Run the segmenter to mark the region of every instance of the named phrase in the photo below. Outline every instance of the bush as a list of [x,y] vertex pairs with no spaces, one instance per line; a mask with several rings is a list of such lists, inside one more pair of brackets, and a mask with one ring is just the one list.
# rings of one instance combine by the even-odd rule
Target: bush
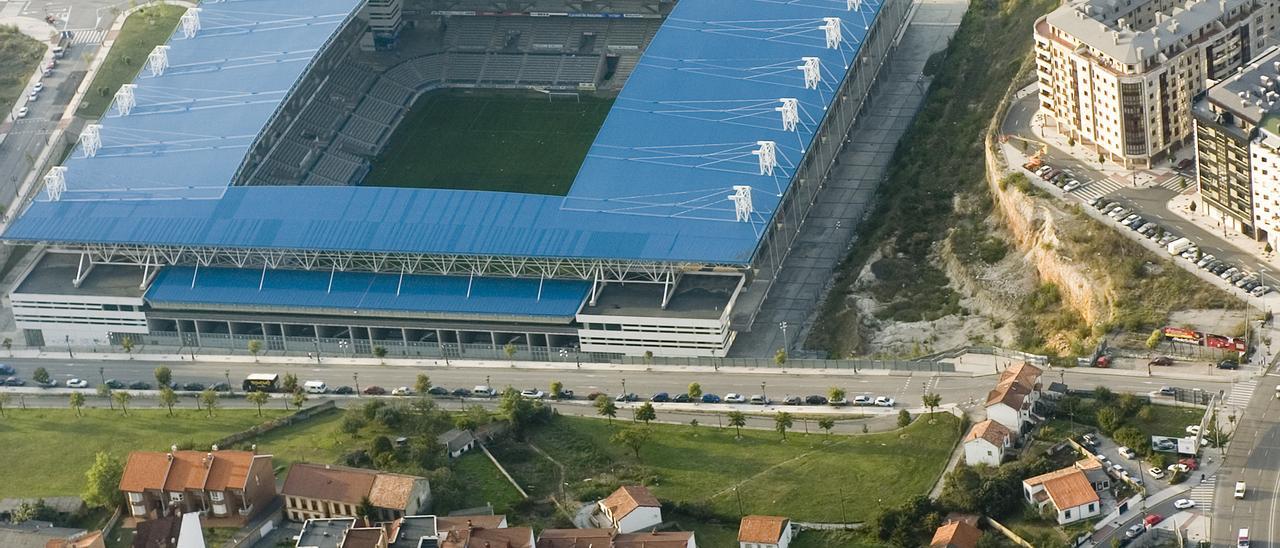
[[905,409],[903,409],[898,412],[897,424],[899,428],[903,428],[910,425],[912,419],[910,413]]

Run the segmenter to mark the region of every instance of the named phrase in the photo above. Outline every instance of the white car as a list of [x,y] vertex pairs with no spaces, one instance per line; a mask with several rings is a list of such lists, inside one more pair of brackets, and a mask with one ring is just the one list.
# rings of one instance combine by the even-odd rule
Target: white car
[[37,91],[32,91],[28,96],[28,101],[31,102],[38,100],[39,96],[39,92]]
[[1064,192],[1070,192],[1075,190],[1081,187],[1082,183],[1076,180],[1070,180],[1063,188]]
[[1157,467],[1153,467],[1148,470],[1149,474],[1156,479],[1163,479],[1165,475],[1165,471]]
[[726,403],[746,403],[746,397],[741,394],[737,393],[729,393],[724,397],[723,401]]
[[25,106],[19,108],[16,114],[16,118],[25,118],[29,112],[29,108]]
[[1180,463],[1176,463],[1168,466],[1167,469],[1170,472],[1177,472],[1188,473],[1190,469],[1187,465]]
[[401,386],[393,390],[390,394],[397,396],[407,396],[413,394],[413,390],[409,387],[405,386]]
[[894,407],[896,404],[896,402],[892,397],[881,396],[876,398],[874,402],[876,406],[887,407]]
[[66,383],[66,387],[71,388],[87,388],[90,384],[88,382],[82,379],[76,378],[71,378]]
[[1175,508],[1183,510],[1192,508],[1196,506],[1195,500],[1184,498],[1183,499],[1179,499],[1174,502],[1174,506]]
[[1137,453],[1127,446],[1123,446],[1118,449],[1118,451],[1121,455],[1129,459],[1134,459]]
[[521,391],[521,396],[526,398],[537,399],[542,399],[546,397],[546,393],[540,390],[534,389],[528,389]]
[[853,400],[854,405],[865,406],[874,405],[874,398],[869,395],[856,395]]
[[34,84],[32,88],[33,92],[39,92],[43,90],[44,89],[44,85],[42,81],[39,81],[35,84]]
[[1185,428],[1186,433],[1192,435],[1196,435],[1200,434],[1201,430],[1200,425],[1190,425]]

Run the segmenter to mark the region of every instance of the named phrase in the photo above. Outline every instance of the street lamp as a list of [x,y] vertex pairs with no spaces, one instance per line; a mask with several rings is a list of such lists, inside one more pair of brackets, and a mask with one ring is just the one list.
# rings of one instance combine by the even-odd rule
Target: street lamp
[[229,377],[229,369],[224,369],[224,375],[228,387],[229,395],[234,395],[234,390],[231,384]]
[[321,353],[319,345],[319,339],[318,335],[314,338],[313,342],[315,349],[315,357],[317,361],[317,365],[322,363],[321,358]]
[[353,381],[355,385],[355,390],[357,397],[359,396],[360,392],[358,381],[358,372],[353,372]]
[[780,321],[779,326],[782,334],[783,342],[783,347],[785,353],[789,348],[787,337],[787,331],[788,323],[785,321]]
[[104,367],[99,367],[100,379],[100,383],[105,385],[106,383],[105,382]]
[[69,337],[70,336],[65,334],[64,339],[66,343],[67,349],[69,356],[69,358],[74,358],[74,355],[71,348]]
[[621,379],[622,389],[622,394],[625,398],[628,393],[627,393],[625,377]]
[[766,390],[766,383],[767,382],[763,381],[760,383],[761,389],[761,394],[763,399],[767,404],[768,400]]

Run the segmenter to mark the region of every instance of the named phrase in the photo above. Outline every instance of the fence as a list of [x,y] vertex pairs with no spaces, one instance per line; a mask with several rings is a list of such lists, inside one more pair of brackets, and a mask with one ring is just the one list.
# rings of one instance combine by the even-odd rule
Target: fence
[[246,430],[232,434],[216,441],[215,444],[221,448],[228,448],[234,445],[283,427],[307,420],[318,415],[337,409],[336,404],[332,399],[317,405],[303,409],[291,415],[252,427]]

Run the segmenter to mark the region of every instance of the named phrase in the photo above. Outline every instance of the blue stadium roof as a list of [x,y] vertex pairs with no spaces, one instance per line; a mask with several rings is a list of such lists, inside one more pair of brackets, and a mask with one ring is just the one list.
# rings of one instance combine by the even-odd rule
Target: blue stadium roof
[[[852,12],[846,0],[684,0],[678,3],[652,41],[609,114],[566,197],[471,191],[357,187],[227,187],[243,154],[309,60],[359,2],[355,0],[234,0],[203,5],[204,30],[190,41],[176,33],[170,53],[171,69],[160,77],[139,76],[136,115],[103,119],[103,148],[98,157],[68,161],[67,191],[59,202],[35,201],[6,232],[6,239],[60,242],[515,256],[749,264],[776,205],[789,184],[881,3],[867,0]],[[216,21],[233,21],[248,11],[265,11],[298,26],[256,25],[237,28],[234,41],[219,37]],[[751,185],[755,212],[749,222],[735,222],[734,204],[728,198],[736,185]],[[777,142],[777,166],[771,175],[761,175],[755,151],[759,140]],[[796,98],[800,117],[795,131],[783,131],[780,98]],[[807,88],[800,66],[804,56],[819,58],[821,82]],[[821,24],[828,17],[839,18],[841,43],[829,49]],[[270,76],[241,78],[260,70],[249,63],[227,61],[261,57]],[[229,93],[192,102],[190,90],[225,90]],[[198,47],[204,39],[228,42],[222,50]]]
[[574,280],[546,280],[542,282],[536,279],[406,275],[386,274],[335,272],[330,286],[330,272],[283,270],[263,270],[219,268],[167,267],[157,275],[145,297],[148,302],[157,304],[202,305],[266,308],[311,309],[336,313],[383,312],[487,316],[527,316],[541,318],[572,318],[586,298],[591,283]]

